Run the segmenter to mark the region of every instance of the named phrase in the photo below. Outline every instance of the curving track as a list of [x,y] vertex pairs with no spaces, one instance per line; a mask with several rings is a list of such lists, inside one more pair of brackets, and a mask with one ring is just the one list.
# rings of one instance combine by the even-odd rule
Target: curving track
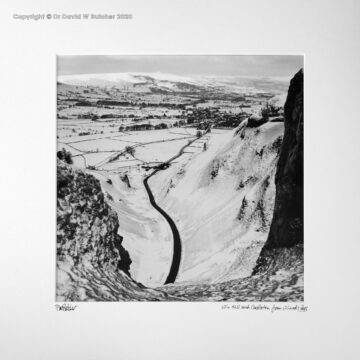
[[[144,185],[150,200],[151,205],[165,218],[169,225],[172,231],[174,244],[173,247],[173,258],[169,273],[165,282],[167,284],[174,283],[176,279],[180,267],[182,246],[181,243],[181,238],[178,230],[175,223],[172,219],[156,202],[153,194],[148,184],[148,180],[158,172],[167,168],[167,166],[162,166],[154,171],[143,180]],[[171,162],[181,156],[184,152],[185,148],[191,145],[195,141],[199,138],[195,138],[181,148],[177,155],[176,155],[161,165],[170,165]]]
[[151,205],[165,218],[169,225],[172,231],[174,244],[173,249],[173,258],[169,273],[165,282],[165,284],[174,283],[176,279],[179,270],[181,258],[181,240],[179,232],[173,220],[156,202],[153,195],[148,183],[149,178],[156,174],[158,170],[157,170],[145,178],[143,182],[146,190],[148,194]]

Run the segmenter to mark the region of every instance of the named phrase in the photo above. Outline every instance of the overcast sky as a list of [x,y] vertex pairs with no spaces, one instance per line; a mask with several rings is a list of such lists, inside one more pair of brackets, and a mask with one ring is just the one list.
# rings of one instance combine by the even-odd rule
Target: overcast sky
[[144,55],[132,56],[82,55],[80,56],[58,56],[58,75],[84,74],[101,73],[136,72],[156,72],[169,73],[181,75],[227,75],[250,76],[291,77],[303,66],[303,56],[295,55],[244,55],[238,56],[232,55],[228,56],[224,55],[220,56],[216,55],[188,56],[183,55],[173,56],[162,55],[152,56]]

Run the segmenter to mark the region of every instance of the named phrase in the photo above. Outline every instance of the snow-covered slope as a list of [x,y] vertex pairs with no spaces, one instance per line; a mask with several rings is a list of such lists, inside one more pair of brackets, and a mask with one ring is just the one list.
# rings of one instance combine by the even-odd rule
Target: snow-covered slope
[[108,301],[131,300],[169,300],[172,298],[160,291],[147,289],[129,277],[129,268],[132,261],[122,243],[123,239],[118,233],[119,223],[117,215],[107,204],[99,182],[92,176],[59,161],[57,171],[57,190],[58,194],[57,209],[57,282],[56,297],[57,301]]
[[268,123],[256,128],[248,128],[245,121],[238,129],[231,131],[212,130],[211,136],[201,138],[193,145],[203,149],[203,142],[207,142],[205,151],[198,150],[191,154],[186,154],[168,169],[159,173],[150,180],[150,185],[160,205],[173,217],[181,234],[183,246],[182,262],[177,282],[216,282],[249,276],[268,233],[273,211],[275,193],[274,180],[275,169],[284,128],[282,123]]
[[143,183],[143,178],[136,168],[132,171],[128,171],[125,179],[123,175],[110,173],[105,176],[102,172],[90,171],[100,181],[102,189],[106,195],[106,201],[117,214],[121,224],[119,232],[124,239],[123,244],[130,254],[132,262],[129,271],[132,278],[146,286],[153,287],[162,285],[167,277],[172,259],[172,235],[171,231],[163,217],[151,206],[145,189]]
[[91,74],[69,75],[58,76],[58,83],[76,86],[105,87],[112,87],[131,92],[150,92],[156,90],[168,92],[216,91],[243,94],[246,93],[262,93],[270,90],[281,93],[286,91],[288,82],[283,79],[240,77],[212,76],[184,76],[157,72],[149,73],[135,72],[137,73],[109,73]]
[[171,91],[180,91],[184,90],[184,85],[195,86],[200,85],[199,81],[190,77],[187,77],[170,74],[158,73],[106,73],[102,74],[89,74],[71,75],[59,76],[57,81],[63,84],[82,86],[114,87],[124,90],[127,89],[133,91],[151,91],[151,88],[161,89]]

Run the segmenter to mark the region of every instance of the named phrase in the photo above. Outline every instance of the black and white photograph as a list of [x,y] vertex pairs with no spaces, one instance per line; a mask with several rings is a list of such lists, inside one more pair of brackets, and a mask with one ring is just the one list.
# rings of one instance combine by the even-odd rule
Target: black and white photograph
[[0,4],[0,69],[1,139],[0,214],[0,360],[356,360],[360,333],[359,277],[360,229],[358,225],[360,192],[359,90],[360,76],[360,1],[354,0],[79,0],[75,1],[3,0]]
[[56,301],[253,301],[300,302],[304,300],[303,211],[303,100],[304,67],[302,55],[170,56],[57,56],[57,274]]

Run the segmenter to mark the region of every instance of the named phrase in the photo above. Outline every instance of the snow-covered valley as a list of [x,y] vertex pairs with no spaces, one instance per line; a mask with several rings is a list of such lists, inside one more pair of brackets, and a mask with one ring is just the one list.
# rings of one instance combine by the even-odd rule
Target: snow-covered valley
[[[179,300],[197,300],[192,296],[176,295],[176,287],[213,285],[250,278],[269,232],[275,206],[275,176],[284,132],[283,107],[286,96],[276,85],[271,92],[268,84],[262,89],[257,89],[254,82],[247,81],[246,86],[208,78],[201,80],[158,74],[107,74],[103,76],[58,78],[58,160],[79,174],[86,173],[98,181],[106,203],[118,218],[118,234],[121,238],[121,246],[128,252],[130,260],[125,282],[134,281],[143,287],[155,289],[151,296],[168,299],[164,294],[169,289],[169,296]],[[58,297],[66,300],[67,288],[76,288],[65,281],[67,271],[71,272],[70,278],[75,278],[74,263],[68,250],[61,252],[68,255],[58,258]],[[164,285],[175,258],[175,251],[181,261],[176,273],[175,285]],[[174,230],[161,212],[165,212],[178,231],[181,243],[181,250],[174,248]],[[87,274],[96,274],[100,270],[87,262],[82,263]],[[85,291],[68,297],[85,300],[92,298]],[[117,270],[111,269],[108,277],[120,279]],[[150,201],[150,191],[160,209],[156,209]],[[145,296],[134,296],[134,300],[151,299]],[[71,208],[71,194],[64,198]],[[81,220],[72,219],[70,223],[81,225]],[[149,190],[144,185],[144,180],[148,177]],[[83,240],[79,234],[77,241],[80,245]],[[123,297],[131,299],[131,291]],[[82,256],[76,251],[76,259]],[[93,294],[100,291],[97,287]]]
[[151,185],[159,199],[159,203],[176,219],[182,238],[184,248],[181,269],[177,282],[216,282],[250,275],[260,250],[268,233],[273,211],[275,193],[274,178],[278,153],[280,148],[283,131],[283,123],[268,123],[259,130],[244,128],[243,136],[235,131],[227,131],[214,130],[199,143],[207,142],[207,151],[196,151],[151,179]]

